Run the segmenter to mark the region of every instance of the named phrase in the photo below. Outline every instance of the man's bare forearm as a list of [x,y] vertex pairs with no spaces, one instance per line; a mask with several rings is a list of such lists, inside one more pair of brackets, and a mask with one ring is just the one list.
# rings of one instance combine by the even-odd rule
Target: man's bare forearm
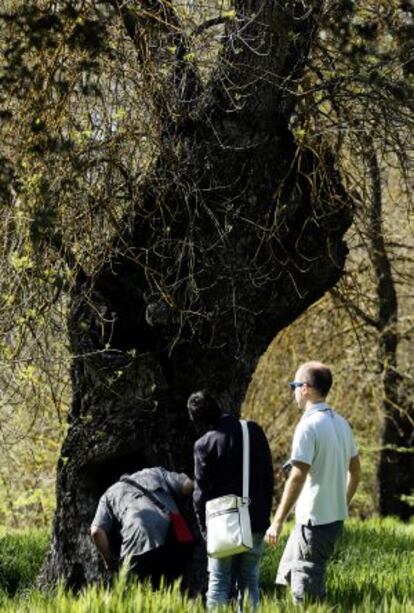
[[358,456],[351,459],[348,472],[347,487],[346,496],[347,500],[347,504],[349,505],[357,489],[358,485],[360,481],[361,473],[360,461]]
[[303,487],[304,479],[301,475],[295,473],[290,476],[286,482],[281,501],[278,506],[272,523],[283,523],[296,502]]
[[296,502],[301,491],[310,467],[303,463],[298,462],[292,468],[290,476],[286,482],[281,501],[277,509],[273,520],[269,528],[266,533],[265,539],[268,544],[275,545],[277,542],[282,530],[283,523]]
[[106,566],[110,571],[116,566],[111,547],[108,537],[106,533],[103,529],[93,526],[91,531],[91,535],[96,547],[104,560]]

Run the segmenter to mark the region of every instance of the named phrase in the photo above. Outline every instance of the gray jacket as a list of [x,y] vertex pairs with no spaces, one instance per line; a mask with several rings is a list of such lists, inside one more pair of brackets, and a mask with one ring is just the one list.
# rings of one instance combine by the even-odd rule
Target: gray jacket
[[[121,560],[128,556],[137,556],[163,545],[168,531],[170,522],[168,516],[164,513],[147,497],[131,484],[119,481],[106,490],[100,499],[92,525],[101,528],[108,534],[113,527],[115,522],[118,522],[122,541],[120,555]],[[129,475],[128,478],[138,483],[149,491],[171,512],[176,512],[177,508],[173,495],[181,498],[183,485],[188,477],[183,473],[170,472],[160,466],[141,470]]]

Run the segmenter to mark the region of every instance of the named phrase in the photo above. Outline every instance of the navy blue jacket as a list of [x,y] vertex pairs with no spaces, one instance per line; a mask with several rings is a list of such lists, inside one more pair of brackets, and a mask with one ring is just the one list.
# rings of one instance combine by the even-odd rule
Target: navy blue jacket
[[[202,534],[205,535],[205,505],[208,500],[231,493],[242,497],[242,430],[238,419],[231,415],[226,414],[221,417],[216,426],[197,440],[194,446],[194,507]],[[258,424],[249,420],[248,425],[250,444],[250,464],[249,497],[251,501],[249,509],[253,533],[263,533],[268,529],[272,503],[273,487],[273,472],[271,454],[265,434]]]

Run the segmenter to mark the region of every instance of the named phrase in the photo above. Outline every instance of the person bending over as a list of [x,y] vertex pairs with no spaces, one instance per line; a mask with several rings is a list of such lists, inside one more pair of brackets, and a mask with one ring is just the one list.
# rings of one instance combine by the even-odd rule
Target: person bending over
[[[119,564],[128,564],[129,572],[140,580],[150,579],[153,587],[158,588],[162,575],[168,583],[182,575],[189,553],[189,545],[176,542],[174,537],[169,515],[178,511],[175,500],[193,494],[193,482],[187,475],[168,471],[160,466],[144,469],[121,477],[119,481],[109,487],[101,497],[91,527],[91,536],[109,571],[116,570]],[[119,530],[121,539],[120,560],[115,556],[109,535],[115,525]]]

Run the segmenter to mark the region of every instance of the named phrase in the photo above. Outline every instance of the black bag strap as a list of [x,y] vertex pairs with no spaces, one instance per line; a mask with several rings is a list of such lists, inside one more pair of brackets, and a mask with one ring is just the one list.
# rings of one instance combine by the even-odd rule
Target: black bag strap
[[143,495],[147,497],[152,501],[154,505],[167,515],[169,515],[170,511],[163,503],[158,500],[154,494],[149,491],[144,487],[132,479],[126,476],[120,478],[120,482],[124,482],[134,487],[140,491]]

